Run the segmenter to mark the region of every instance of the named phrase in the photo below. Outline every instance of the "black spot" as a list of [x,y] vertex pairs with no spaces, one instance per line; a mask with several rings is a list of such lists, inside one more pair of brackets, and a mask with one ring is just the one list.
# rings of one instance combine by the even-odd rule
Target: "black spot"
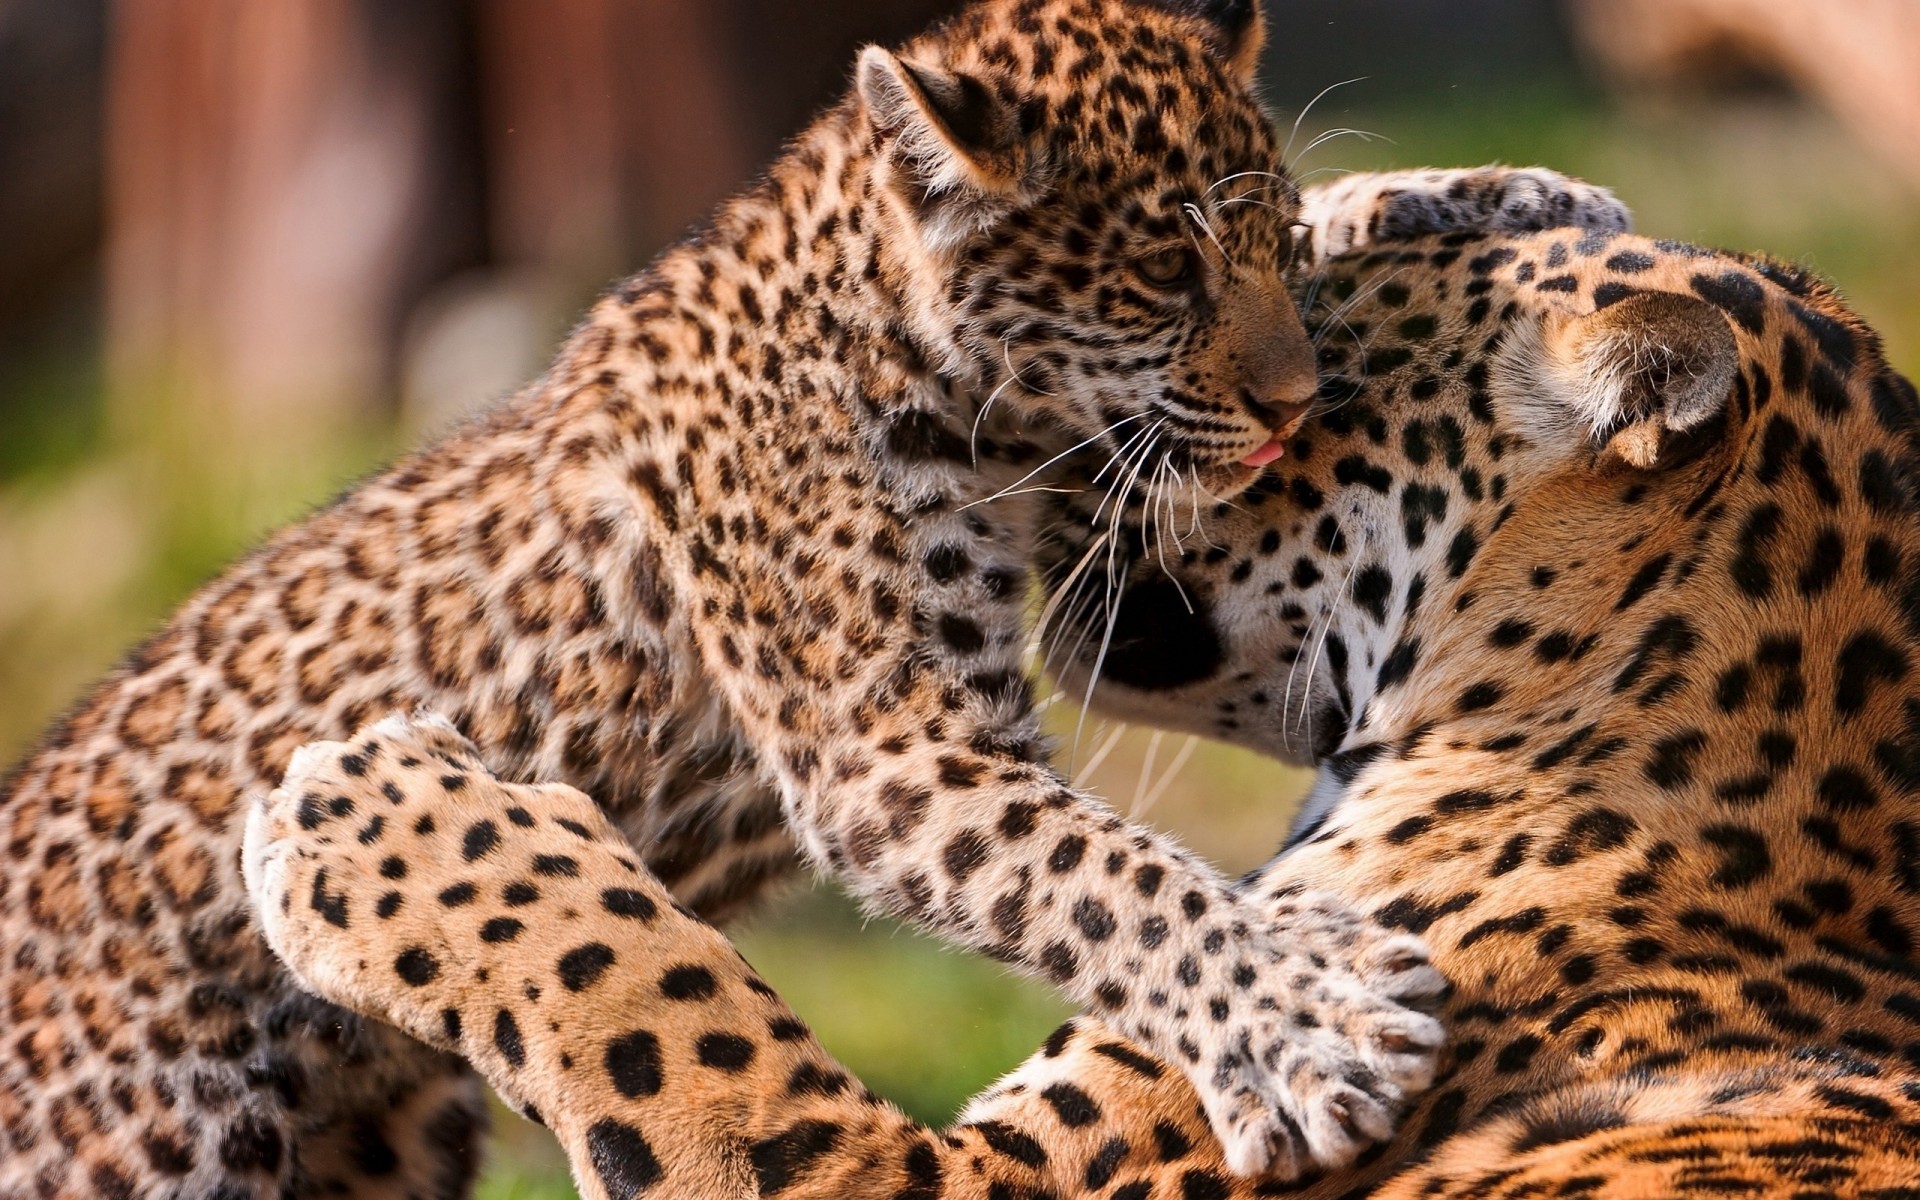
[[1069,835],[1060,839],[1049,856],[1048,867],[1053,873],[1062,874],[1070,872],[1080,865],[1086,850],[1086,839],[1078,835]]
[[1388,471],[1369,462],[1363,456],[1353,455],[1342,459],[1335,464],[1334,473],[1336,481],[1343,486],[1361,485],[1384,496],[1391,491],[1393,477]]
[[1524,1124],[1522,1132],[1510,1148],[1515,1155],[1547,1146],[1579,1141],[1596,1134],[1624,1127],[1628,1121],[1625,1114],[1616,1108],[1596,1099],[1578,1100],[1549,1100],[1551,1104],[1566,1105],[1530,1115]]
[[1722,309],[1750,333],[1757,335],[1765,330],[1765,292],[1759,283],[1740,270],[1728,270],[1717,277],[1697,273],[1691,280],[1692,289],[1704,299]]
[[1729,565],[1730,576],[1743,593],[1758,600],[1770,596],[1773,586],[1772,570],[1766,558],[1767,549],[1777,536],[1782,519],[1781,509],[1770,501],[1755,506],[1746,516],[1737,538],[1737,549]]
[[1840,534],[1832,528],[1825,528],[1818,534],[1797,579],[1797,587],[1803,597],[1812,598],[1824,593],[1837,579],[1844,564],[1845,546]]
[[1499,685],[1491,681],[1481,681],[1470,686],[1461,695],[1457,703],[1459,713],[1468,713],[1485,710],[1494,706],[1502,699],[1505,690]]
[[963,830],[950,841],[943,852],[942,860],[947,873],[956,880],[963,882],[985,864],[990,853],[990,847],[986,838],[976,830]]
[[523,1066],[526,1060],[524,1040],[516,1020],[509,1010],[502,1008],[496,1012],[494,1027],[494,1044],[509,1065],[517,1069]]
[[1094,1052],[1100,1054],[1148,1079],[1160,1079],[1164,1073],[1164,1068],[1156,1061],[1121,1043],[1102,1043],[1093,1047]]
[[651,1032],[636,1030],[609,1041],[604,1054],[604,1065],[616,1089],[628,1099],[656,1095],[663,1087],[663,1060],[658,1040]]
[[1825,362],[1813,364],[1809,377],[1809,393],[1815,409],[1825,417],[1835,418],[1845,413],[1850,406],[1850,399],[1844,382]]
[[1384,905],[1373,914],[1377,922],[1390,928],[1404,929],[1417,935],[1425,934],[1432,924],[1443,917],[1463,911],[1478,899],[1477,892],[1463,892],[1438,903],[1422,903],[1408,896],[1402,896]]
[[1671,556],[1663,554],[1650,560],[1638,569],[1615,605],[1615,612],[1622,612],[1631,607],[1659,585],[1671,563]]
[[660,989],[667,998],[681,1001],[704,1000],[713,996],[717,989],[717,981],[711,972],[703,967],[689,964],[674,967],[665,972],[661,978]]
[[649,897],[636,890],[624,888],[607,888],[601,894],[603,907],[609,912],[617,916],[644,921],[651,921],[657,913],[657,906]]
[[1673,791],[1686,787],[1692,781],[1695,758],[1708,742],[1706,736],[1698,730],[1685,730],[1657,741],[1644,768],[1646,778],[1664,790]]
[[756,1052],[753,1043],[746,1038],[731,1034],[714,1032],[701,1036],[696,1044],[699,1061],[705,1066],[729,1072],[738,1072],[744,1070],[751,1064]]
[[1901,474],[1883,451],[1875,447],[1861,457],[1858,475],[1859,487],[1862,497],[1876,514],[1883,516],[1902,516],[1911,506],[1910,492]]
[[376,1120],[368,1115],[353,1120],[350,1136],[351,1156],[354,1166],[361,1174],[371,1178],[378,1178],[390,1175],[399,1167],[399,1157],[384,1135]]
[[1524,1035],[1514,1039],[1502,1048],[1496,1058],[1495,1069],[1498,1073],[1509,1074],[1524,1071],[1530,1066],[1533,1058],[1543,1044],[1542,1039],[1534,1035]]
[[1076,904],[1073,914],[1075,924],[1089,941],[1102,942],[1111,937],[1115,930],[1117,923],[1112,911],[1104,904],[1091,897],[1085,897]]
[[1091,1192],[1103,1191],[1112,1180],[1120,1165],[1131,1151],[1131,1145],[1126,1139],[1117,1136],[1108,1139],[1097,1154],[1089,1161],[1084,1176],[1085,1187]]
[[244,1115],[228,1127],[222,1136],[219,1152],[221,1162],[228,1170],[243,1174],[257,1172],[272,1173],[277,1171],[285,1151],[281,1134],[258,1115]]
[[615,960],[614,952],[608,945],[596,942],[576,947],[562,956],[557,962],[557,972],[563,984],[569,991],[578,992],[592,985]]
[[633,1200],[662,1178],[664,1173],[650,1145],[641,1133],[632,1126],[611,1118],[603,1118],[590,1127],[587,1133],[589,1161],[611,1200]]
[[514,941],[525,929],[524,923],[516,919],[507,917],[496,917],[488,920],[481,929],[480,936],[483,941],[490,944],[498,944]]
[[469,827],[463,837],[462,853],[465,860],[471,862],[493,850],[500,842],[498,830],[491,820],[482,820]]
[[1447,556],[1449,578],[1459,579],[1466,571],[1479,548],[1479,539],[1472,529],[1468,528],[1458,532],[1450,544]]
[[1361,570],[1352,585],[1352,597],[1373,619],[1376,624],[1384,624],[1387,616],[1387,606],[1392,596],[1392,578],[1383,567],[1373,564]]
[[395,971],[404,982],[415,987],[423,986],[436,978],[440,971],[440,966],[435,957],[423,948],[414,947],[403,951],[395,959]]
[[1052,1107],[1061,1123],[1071,1128],[1080,1128],[1100,1119],[1100,1109],[1083,1090],[1064,1082],[1051,1085],[1041,1093],[1041,1098]]
[[1031,1137],[1000,1122],[988,1121],[972,1126],[995,1152],[1028,1166],[1037,1168],[1046,1164],[1047,1158],[1045,1150]]
[[1842,715],[1856,715],[1865,707],[1873,686],[1879,683],[1899,683],[1908,673],[1907,657],[1901,649],[1874,631],[1869,630],[1856,633],[1843,647],[1836,660],[1837,670],[1834,691],[1834,708]]
[[1749,886],[1770,874],[1772,863],[1766,838],[1757,831],[1747,827],[1723,824],[1706,827],[1701,832],[1701,838],[1719,852],[1721,864],[1711,877],[1711,881],[1722,888],[1735,889]]
[[1182,1200],[1224,1200],[1233,1193],[1224,1176],[1210,1170],[1196,1169],[1184,1172],[1181,1179],[1181,1190]]
[[572,878],[578,876],[579,870],[577,861],[571,857],[563,855],[543,855],[536,855],[532,861],[532,868],[536,874],[545,877],[557,877]]
[[839,1142],[842,1131],[839,1125],[819,1120],[803,1120],[776,1135],[754,1143],[750,1148],[750,1160],[756,1173],[761,1197],[773,1195],[785,1189],[817,1159],[832,1150]]
[[321,914],[327,922],[343,929],[349,927],[348,908],[348,897],[346,893],[327,893],[326,888],[328,869],[322,868],[315,873],[310,891],[310,907]]
[[939,620],[939,633],[942,641],[958,654],[971,655],[980,652],[986,646],[986,636],[977,622],[957,614],[943,614]]
[[1565,833],[1544,853],[1544,861],[1551,866],[1565,866],[1579,861],[1591,853],[1611,851],[1625,844],[1638,827],[1632,818],[1614,810],[1602,807],[1595,807],[1582,812],[1569,823]]
[[1828,769],[1819,782],[1817,791],[1822,804],[1833,812],[1853,812],[1873,808],[1878,802],[1878,797],[1872,785],[1858,772],[1847,766],[1835,766]]

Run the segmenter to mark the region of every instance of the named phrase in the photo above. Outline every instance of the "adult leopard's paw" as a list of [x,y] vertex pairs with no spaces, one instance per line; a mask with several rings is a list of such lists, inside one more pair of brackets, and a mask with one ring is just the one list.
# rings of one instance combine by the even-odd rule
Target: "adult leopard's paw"
[[1632,212],[1607,189],[1547,169],[1489,166],[1459,169],[1428,169],[1355,174],[1304,191],[1301,221],[1311,228],[1310,252],[1317,261],[1384,242],[1457,231],[1518,232],[1570,228],[1601,232],[1626,232],[1632,228]]
[[1308,1172],[1346,1168],[1371,1144],[1390,1138],[1404,1103],[1433,1082],[1445,1031],[1426,1011],[1447,987],[1418,940],[1374,927],[1328,894],[1310,894],[1280,901],[1263,933],[1238,947],[1224,1001],[1202,1016],[1206,1026],[1203,1036],[1188,1035],[1198,1055],[1188,1056],[1210,1122],[1221,1138],[1227,1167],[1243,1175],[1293,1180]]

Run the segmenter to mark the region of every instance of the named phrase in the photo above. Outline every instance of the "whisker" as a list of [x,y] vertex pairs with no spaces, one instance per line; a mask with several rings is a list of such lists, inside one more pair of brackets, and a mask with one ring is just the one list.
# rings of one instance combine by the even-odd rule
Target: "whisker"
[[1001,491],[989,496],[962,504],[957,511],[962,511],[999,499],[1025,484],[1047,468],[1100,440],[1124,425],[1147,416],[1144,411],[1123,418],[1081,442],[1059,453]]
[[1165,737],[1165,731],[1155,729],[1150,736],[1141,766],[1133,800],[1129,808],[1129,813],[1137,817],[1144,794],[1146,793],[1160,747]]
[[1291,151],[1304,119],[1322,99],[1339,88],[1366,81],[1369,77],[1357,77],[1328,85],[1312,98],[1297,116],[1291,128],[1288,140],[1280,155],[1282,162],[1291,165]]
[[[1348,546],[1351,556],[1349,568],[1338,590],[1327,595],[1322,606],[1323,614],[1313,623],[1321,625],[1321,632],[1314,651],[1310,658],[1303,694],[1299,726],[1303,729],[1310,716],[1311,690],[1320,655],[1330,634],[1333,619],[1358,572],[1363,557],[1364,544],[1357,539]],[[1283,693],[1282,726],[1286,727],[1291,709],[1291,695],[1302,652],[1313,638],[1313,629],[1310,624],[1307,636],[1296,650]]]
[[1126,734],[1128,727],[1124,722],[1111,727],[1111,731],[1093,755],[1084,766],[1077,768],[1072,776],[1072,786],[1077,789],[1084,788],[1089,777],[1100,767]]
[[1198,206],[1190,202],[1182,205],[1184,210],[1219,251],[1222,258],[1230,267],[1234,266],[1231,256]]
[[1303,160],[1320,146],[1343,136],[1354,136],[1369,144],[1377,140],[1392,145],[1398,145],[1394,140],[1376,132],[1344,127],[1326,131],[1316,136],[1301,152],[1296,161]]
[[1137,821],[1152,809],[1176,780],[1184,767],[1201,745],[1201,739],[1195,735],[1187,735],[1182,746],[1166,769],[1161,778],[1147,794],[1134,805],[1131,815]]
[[1231,174],[1214,182],[1202,194],[1203,200],[1219,188],[1239,179],[1252,177],[1275,181],[1276,185],[1285,185],[1287,181],[1285,176],[1279,173],[1268,171],[1250,170]]

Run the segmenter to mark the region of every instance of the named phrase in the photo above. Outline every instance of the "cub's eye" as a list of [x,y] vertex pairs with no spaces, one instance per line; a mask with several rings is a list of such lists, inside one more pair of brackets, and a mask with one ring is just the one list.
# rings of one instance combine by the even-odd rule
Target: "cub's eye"
[[1190,286],[1198,277],[1201,269],[1198,257],[1192,249],[1184,247],[1173,247],[1154,252],[1135,261],[1135,271],[1144,282],[1158,289],[1169,290]]

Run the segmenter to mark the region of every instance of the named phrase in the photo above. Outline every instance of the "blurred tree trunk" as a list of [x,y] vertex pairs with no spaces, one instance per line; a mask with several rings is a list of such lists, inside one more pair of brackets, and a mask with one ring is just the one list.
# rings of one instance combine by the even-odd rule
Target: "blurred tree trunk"
[[489,242],[496,262],[517,267],[537,266],[560,271],[600,268],[623,257],[618,101],[616,94],[616,48],[610,42],[618,0],[555,0],[531,5],[523,0],[479,0],[480,69],[485,85],[481,104],[488,171]]
[[1682,81],[1744,65],[1769,68],[1788,78],[1831,109],[1915,186],[1920,188],[1920,4],[1913,0],[1574,0],[1573,11],[1584,40],[1610,67],[1630,78]]
[[712,0],[554,0],[479,0],[492,250],[501,263],[576,274],[584,270],[603,283],[608,266],[639,266],[688,223],[738,187],[754,166],[740,132],[752,124],[740,110],[727,49],[716,36]]
[[[744,184],[762,163],[754,132],[765,117],[746,101],[723,23],[726,5],[707,0],[645,0],[624,6],[617,39],[625,58],[622,132],[628,148],[627,170],[634,197],[633,226],[642,253],[647,259]],[[775,31],[762,28],[759,37],[778,36]],[[816,19],[811,9],[802,6],[806,20]],[[797,130],[782,128],[777,136],[783,137]]]
[[431,194],[430,126],[436,78],[423,19],[433,7],[413,2],[380,12],[355,0],[117,0],[114,6],[108,89],[107,343],[111,420],[123,438],[191,453],[210,476],[244,476],[262,447],[294,444],[322,451],[352,427],[379,395],[401,290]]

